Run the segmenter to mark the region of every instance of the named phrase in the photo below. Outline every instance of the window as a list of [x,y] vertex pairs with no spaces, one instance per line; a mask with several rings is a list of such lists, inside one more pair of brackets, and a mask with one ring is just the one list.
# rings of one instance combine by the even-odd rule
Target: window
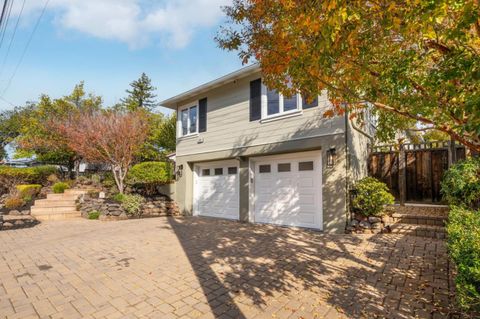
[[198,127],[197,122],[197,106],[192,106],[181,111],[181,125],[182,131],[181,129],[182,136],[193,134],[198,132],[197,127]]
[[280,112],[280,94],[275,90],[267,90],[267,115],[272,115],[276,114]]
[[271,166],[267,164],[268,165],[259,165],[259,173],[270,173],[271,171]]
[[278,166],[278,172],[290,172],[291,170],[291,164],[289,163],[279,163]]
[[223,175],[223,168],[215,168],[214,171],[214,175]]
[[202,172],[202,176],[209,176],[210,174],[210,169],[203,169]]
[[318,106],[318,96],[315,96],[313,99],[311,96],[306,95],[302,96],[303,108],[303,109],[307,109],[312,108]]
[[237,174],[237,167],[229,167],[228,170],[228,174]]
[[314,165],[313,161],[309,161],[307,162],[299,162],[299,171],[313,171],[314,167]]
[[297,100],[297,95],[293,95],[292,97],[288,97],[284,96],[283,98],[283,102],[284,112],[290,111],[298,109]]

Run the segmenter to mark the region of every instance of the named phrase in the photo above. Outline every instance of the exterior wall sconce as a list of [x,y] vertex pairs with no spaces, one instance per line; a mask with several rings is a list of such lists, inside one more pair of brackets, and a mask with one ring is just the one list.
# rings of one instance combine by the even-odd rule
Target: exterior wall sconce
[[181,177],[182,177],[183,169],[183,165],[184,164],[180,165],[177,167],[176,174],[177,179]]
[[336,149],[332,147],[328,150],[327,151],[327,167],[330,168],[334,167],[336,160],[337,155],[336,154]]

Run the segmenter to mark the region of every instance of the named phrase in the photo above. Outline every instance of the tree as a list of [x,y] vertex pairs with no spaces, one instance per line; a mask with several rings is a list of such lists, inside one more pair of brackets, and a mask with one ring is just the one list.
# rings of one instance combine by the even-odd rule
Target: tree
[[6,157],[7,153],[5,149],[7,145],[13,142],[20,134],[22,128],[24,124],[24,119],[26,115],[30,113],[33,109],[33,104],[28,104],[24,107],[16,107],[12,110],[7,110],[0,113],[0,160]]
[[166,117],[162,114],[147,112],[146,115],[148,119],[150,128],[147,140],[137,156],[137,162],[152,161],[165,161],[168,153],[175,151],[176,145],[176,115],[174,114]]
[[19,136],[15,140],[18,147],[17,152],[24,155],[35,155],[39,161],[44,163],[62,165],[66,166],[70,173],[77,172],[82,157],[70,147],[70,142],[67,137],[61,134],[53,128],[53,124],[58,121],[65,120],[76,114],[88,112],[92,112],[100,110],[102,106],[102,101],[101,97],[86,93],[84,89],[84,83],[81,82],[75,86],[71,94],[58,99],[52,99],[47,95],[42,95],[39,102],[33,105],[28,112],[23,112],[23,118],[22,125]]
[[454,139],[476,151],[480,150],[480,8],[479,0],[440,1],[340,1],[336,0],[314,1],[306,0],[300,1],[286,0],[268,1],[234,0],[233,5],[224,8],[230,22],[217,37],[220,47],[230,50],[237,50],[244,63],[254,58],[260,62],[266,84],[288,94],[300,91],[310,94],[317,94],[326,89],[334,109],[325,115],[348,113],[352,116],[357,115],[369,102],[379,114],[395,114],[393,124],[399,124],[405,119],[423,123],[447,134]]
[[83,158],[92,163],[101,163],[110,165],[119,192],[123,194],[125,186],[124,181],[130,167],[134,161],[136,153],[140,150],[148,135],[148,122],[143,112],[125,112],[109,111],[83,112],[72,115],[65,121],[58,121],[55,126],[58,133],[66,137],[68,142],[68,146]]
[[151,83],[151,79],[144,73],[142,73],[139,79],[134,81],[130,84],[131,88],[126,90],[128,96],[121,100],[121,104],[129,111],[135,111],[139,109],[144,109],[150,111],[158,105],[154,92],[156,89]]

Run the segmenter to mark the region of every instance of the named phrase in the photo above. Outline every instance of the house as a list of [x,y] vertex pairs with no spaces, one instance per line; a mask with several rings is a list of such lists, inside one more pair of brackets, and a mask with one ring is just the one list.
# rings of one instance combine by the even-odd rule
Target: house
[[299,94],[290,98],[268,89],[262,82],[262,74],[259,65],[254,64],[163,101],[161,105],[177,111],[176,186],[176,199],[182,211],[187,215],[215,217],[245,221],[312,228],[329,232],[343,232],[347,219],[349,187],[355,180],[367,175],[368,135],[348,119],[348,115],[325,118],[322,114],[331,107],[326,94],[317,97],[310,103]]

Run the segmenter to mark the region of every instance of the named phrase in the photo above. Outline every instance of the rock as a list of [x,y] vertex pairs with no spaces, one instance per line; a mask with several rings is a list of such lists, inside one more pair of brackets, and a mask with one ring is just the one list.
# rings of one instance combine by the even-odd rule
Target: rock
[[12,228],[13,226],[13,224],[9,222],[4,222],[2,226],[4,227],[2,228]]
[[371,226],[372,229],[381,229],[382,227],[382,226],[381,222],[375,222],[377,223],[372,223]]
[[122,211],[117,209],[117,210],[110,211],[111,215],[116,216],[120,216],[122,213]]
[[25,223],[21,220],[16,220],[14,224],[16,226],[23,226]]
[[30,213],[30,210],[22,210],[21,213],[23,215],[30,215],[31,211]]
[[123,212],[119,215],[119,219],[121,220],[125,220],[128,219],[128,215],[124,212]]
[[100,200],[101,199],[104,199],[106,196],[105,192],[99,192],[98,196]]
[[358,227],[359,223],[357,220],[354,219],[350,221],[350,226],[353,227]]
[[369,229],[371,228],[371,224],[369,222],[365,221],[361,221],[359,224],[360,227],[365,229]]
[[368,216],[368,221],[371,223],[378,223],[382,221],[383,220],[379,217],[374,216],[370,216],[369,218]]
[[20,211],[16,210],[10,210],[9,213],[9,215],[21,215]]

